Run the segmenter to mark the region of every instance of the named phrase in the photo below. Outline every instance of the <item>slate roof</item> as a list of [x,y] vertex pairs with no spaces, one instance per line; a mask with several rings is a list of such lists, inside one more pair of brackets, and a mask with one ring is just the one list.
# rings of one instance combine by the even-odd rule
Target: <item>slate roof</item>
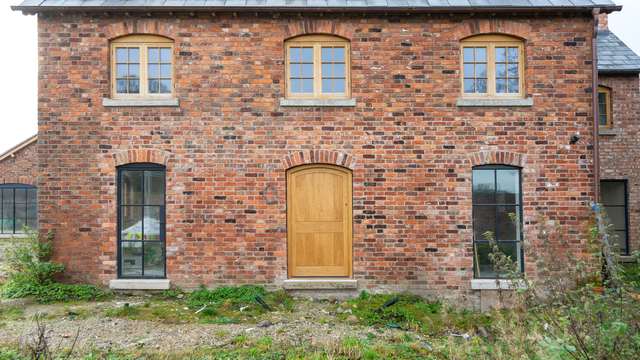
[[514,11],[519,10],[524,11],[553,10],[563,9],[570,10],[584,10],[598,7],[606,11],[616,11],[622,9],[610,0],[25,0],[20,5],[11,7],[15,10],[21,10],[27,12],[35,12],[61,10],[80,10],[84,11],[97,10],[103,11],[110,10],[145,11],[174,10],[239,10],[324,10],[338,10],[379,11],[399,9],[421,11],[493,11],[502,10]]
[[612,32],[608,30],[603,30],[598,32],[597,42],[598,60],[598,71],[601,73],[640,73],[640,57]]

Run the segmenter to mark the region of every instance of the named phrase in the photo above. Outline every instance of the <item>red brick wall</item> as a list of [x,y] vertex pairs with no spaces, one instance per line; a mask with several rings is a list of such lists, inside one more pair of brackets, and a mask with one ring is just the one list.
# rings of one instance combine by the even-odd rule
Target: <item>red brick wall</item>
[[611,88],[612,96],[613,128],[604,135],[600,135],[600,158],[601,178],[612,180],[628,180],[629,218],[629,243],[631,252],[640,250],[640,113],[640,80],[637,74],[633,75],[599,75],[600,84]]
[[15,183],[33,185],[37,185],[37,174],[38,170],[37,155],[37,147],[36,142],[34,142],[14,153],[15,154],[0,161],[0,184]]
[[[322,18],[241,14],[193,17],[178,15],[157,18],[56,16],[39,18],[41,177],[41,228],[57,230],[56,258],[66,264],[71,279],[105,283],[116,276],[116,166],[129,150],[151,149],[150,155],[132,150],[131,157],[161,159],[167,163],[167,232],[168,276],[177,285],[184,287],[230,283],[280,284],[286,277],[286,168],[297,152],[323,150],[336,157],[342,152],[352,158],[354,206],[354,274],[362,286],[377,289],[407,290],[457,299],[471,294],[472,262],[471,173],[472,163],[507,161],[522,163],[526,238],[535,244],[540,215],[559,222],[569,233],[569,248],[579,256],[583,254],[593,183],[591,100],[591,41],[593,26],[591,17],[486,18],[463,16],[411,16],[377,17],[326,15]],[[332,33],[351,39],[353,94],[358,104],[353,108],[282,108],[277,101],[284,95],[284,39],[302,33]],[[455,105],[460,91],[459,40],[475,33],[506,32],[526,39],[526,91],[536,101],[533,108],[460,108]],[[180,108],[104,108],[101,98],[109,96],[109,39],[131,33],[156,33],[175,39],[175,72]],[[527,272],[536,275],[534,253],[525,253]],[[569,145],[571,135],[579,131],[584,137],[577,145]]]

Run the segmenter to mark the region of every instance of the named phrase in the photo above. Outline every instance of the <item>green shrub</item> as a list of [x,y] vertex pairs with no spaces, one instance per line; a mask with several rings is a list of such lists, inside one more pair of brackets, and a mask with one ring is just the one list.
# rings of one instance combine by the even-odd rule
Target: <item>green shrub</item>
[[103,290],[91,285],[77,285],[63,284],[55,282],[55,276],[64,271],[64,266],[50,261],[53,249],[52,245],[53,233],[48,233],[45,239],[40,239],[37,233],[31,232],[27,241],[15,245],[8,250],[6,258],[7,276],[7,281],[2,287],[2,296],[8,298],[17,298],[32,297],[42,303],[61,302],[79,300],[93,300],[103,298],[107,295]]

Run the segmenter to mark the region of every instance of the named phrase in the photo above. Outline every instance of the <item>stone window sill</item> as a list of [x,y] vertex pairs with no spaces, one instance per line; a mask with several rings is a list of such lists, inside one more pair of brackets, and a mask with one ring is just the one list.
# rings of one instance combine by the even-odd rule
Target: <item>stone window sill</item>
[[103,106],[106,107],[179,107],[179,100],[176,98],[169,98],[147,99],[121,99],[103,98]]
[[356,99],[292,99],[280,98],[280,106],[283,107],[352,107],[356,106]]
[[622,133],[621,129],[612,129],[606,128],[602,129],[602,128],[598,130],[598,134],[601,136],[614,136],[621,135]]
[[493,279],[473,279],[471,282],[471,290],[509,290],[526,289],[526,284],[522,281],[516,281],[503,279],[499,280]]
[[533,98],[529,97],[530,98],[516,99],[486,98],[459,98],[457,101],[457,106],[460,107],[533,107]]
[[170,280],[166,279],[116,279],[110,281],[109,288],[115,290],[166,290],[170,289]]
[[283,284],[284,289],[289,290],[346,290],[357,289],[357,280],[353,279],[286,279]]

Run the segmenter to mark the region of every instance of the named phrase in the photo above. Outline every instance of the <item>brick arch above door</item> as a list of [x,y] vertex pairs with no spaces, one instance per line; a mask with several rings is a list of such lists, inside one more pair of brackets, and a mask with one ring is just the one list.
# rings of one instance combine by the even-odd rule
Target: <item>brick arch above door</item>
[[331,150],[303,150],[290,153],[282,160],[283,166],[286,169],[292,168],[298,166],[308,164],[329,164],[336,165],[347,168],[351,170],[355,170],[356,161],[354,157],[347,153]]
[[498,150],[485,150],[469,154],[468,158],[472,166],[495,164],[509,165],[524,168],[526,163],[526,156],[523,154],[514,152]]
[[112,154],[115,162],[115,167],[132,163],[153,163],[166,166],[171,156],[169,152],[156,149],[131,149],[127,150],[121,151]]

